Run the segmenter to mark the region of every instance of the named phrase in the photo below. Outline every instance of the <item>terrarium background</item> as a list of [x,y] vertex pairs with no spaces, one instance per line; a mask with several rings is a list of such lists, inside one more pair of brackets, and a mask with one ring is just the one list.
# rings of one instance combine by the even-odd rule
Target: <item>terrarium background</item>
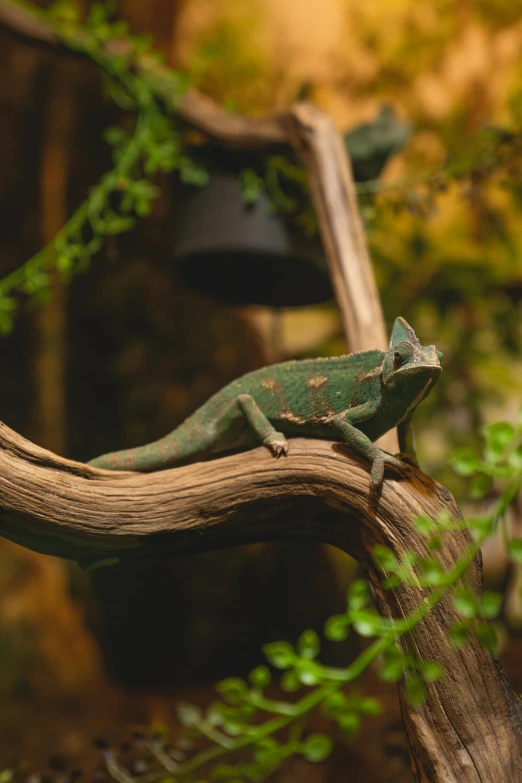
[[[164,688],[246,670],[257,661],[261,642],[295,634],[337,610],[350,569],[339,554],[289,545],[250,548],[126,573],[124,568],[101,571],[92,579],[56,560],[0,542],[0,767],[25,758],[32,770],[53,750],[75,757],[86,756],[94,733],[118,734],[124,723],[172,719],[172,700]],[[304,91],[344,129],[374,117],[382,103],[389,102],[414,125],[408,149],[388,165],[383,182],[407,181],[444,164],[448,155],[463,156],[470,141],[485,123],[511,125],[513,98],[521,87],[522,23],[515,4],[499,0],[460,2],[378,0],[364,5],[338,0],[219,0],[121,0],[119,9],[137,31],[149,31],[171,64],[195,71],[199,88],[239,112],[262,114],[287,105]],[[17,319],[13,333],[0,342],[3,370],[0,391],[0,419],[33,441],[72,458],[85,460],[105,450],[137,444],[166,433],[227,380],[276,358],[343,352],[340,325],[333,306],[281,313],[276,345],[272,313],[261,309],[233,310],[182,289],[168,265],[145,249],[169,219],[167,200],[158,200],[152,219],[133,236],[110,244],[87,272],[65,289],[57,283],[51,300],[41,308],[29,302]],[[387,192],[365,211],[372,255],[388,323],[399,313],[413,323],[424,344],[435,342],[445,355],[445,373],[436,392],[419,411],[417,428],[423,467],[460,491],[443,465],[448,449],[474,437],[482,420],[514,415],[520,400],[522,246],[519,187],[478,182],[473,190],[459,182],[437,197],[434,213],[428,216],[405,204],[404,190]],[[111,164],[101,131],[117,117],[92,66],[32,48],[0,32],[0,273],[5,276],[51,238],[94,180]],[[382,774],[405,780],[405,756],[383,748]],[[106,683],[107,673],[116,681],[154,686],[161,695],[130,696]],[[393,733],[397,712],[387,715]],[[401,747],[395,734],[390,747]]]

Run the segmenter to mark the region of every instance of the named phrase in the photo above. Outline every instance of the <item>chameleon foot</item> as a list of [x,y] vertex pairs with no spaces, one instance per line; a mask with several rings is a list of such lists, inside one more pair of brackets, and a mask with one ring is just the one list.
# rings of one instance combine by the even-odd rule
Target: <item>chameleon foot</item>
[[395,453],[395,457],[403,463],[414,467],[419,468],[418,458],[414,455],[406,452],[400,452],[396,454]]
[[283,434],[276,431],[269,441],[266,441],[265,444],[276,458],[280,457],[282,454],[286,456],[288,453],[288,442]]
[[385,464],[388,464],[398,468],[404,467],[404,463],[395,457],[380,450],[374,457],[370,473],[370,486],[372,490],[377,490],[381,488],[384,480],[384,470]]

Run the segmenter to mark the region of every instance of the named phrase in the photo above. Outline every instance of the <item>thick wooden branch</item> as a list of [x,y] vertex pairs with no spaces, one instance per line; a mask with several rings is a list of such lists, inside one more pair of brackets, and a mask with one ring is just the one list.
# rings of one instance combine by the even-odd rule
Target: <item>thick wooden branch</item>
[[376,347],[385,348],[387,344],[387,335],[361,217],[359,212],[351,167],[341,135],[328,115],[310,104],[301,103],[292,107],[289,128],[292,143],[308,169],[311,190],[329,261],[331,275],[345,321],[345,330],[348,335],[356,335],[357,351],[370,350]]
[[[411,468],[406,476],[389,474],[380,498],[370,498],[368,465],[341,445],[323,441],[291,440],[289,456],[276,460],[263,448],[217,460],[150,474],[106,472],[60,458],[32,444],[0,424],[0,534],[36,551],[79,560],[103,557],[171,557],[250,542],[305,537],[335,545],[357,558],[369,573],[384,615],[405,616],[422,600],[421,592],[408,587],[394,593],[380,589],[380,576],[371,555],[374,544],[382,543],[401,555],[407,548],[425,552],[425,542],[412,524],[418,513],[435,517],[445,508],[458,518],[459,513],[449,492]],[[403,642],[419,657],[441,662],[447,674],[441,682],[429,686],[428,702],[420,709],[403,706],[418,781],[441,783],[512,783],[522,774],[520,705],[493,656],[474,641],[457,651],[448,643],[448,629],[457,618],[450,600],[446,599]],[[446,535],[441,557],[447,567],[457,560],[470,540],[466,533]],[[472,585],[480,589],[480,570],[476,563],[470,577]]]

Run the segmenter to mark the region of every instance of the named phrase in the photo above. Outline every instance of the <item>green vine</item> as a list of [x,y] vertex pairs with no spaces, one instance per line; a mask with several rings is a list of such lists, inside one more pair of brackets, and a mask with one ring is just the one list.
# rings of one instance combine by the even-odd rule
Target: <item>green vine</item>
[[[124,233],[134,226],[138,218],[146,217],[150,212],[153,200],[160,192],[151,180],[160,172],[178,171],[181,181],[191,184],[205,184],[208,178],[206,170],[192,160],[182,146],[180,134],[173,117],[169,116],[155,89],[135,71],[135,64],[144,54],[153,57],[148,39],[131,35],[123,21],[112,21],[112,4],[93,3],[83,24],[76,5],[60,0],[45,13],[31,7],[31,12],[52,22],[54,30],[68,47],[86,55],[102,69],[108,94],[120,108],[134,115],[134,127],[130,133],[118,127],[109,128],[105,134],[106,141],[113,146],[113,166],[89,192],[88,196],[51,242],[21,266],[0,281],[0,332],[6,333],[11,329],[20,293],[42,299],[48,295],[52,271],[56,270],[63,280],[68,281],[72,275],[85,269],[95,254],[100,251],[107,237]],[[189,83],[182,75],[172,72],[171,79],[162,82],[162,90],[170,88],[169,98],[180,97]],[[126,44],[122,53],[106,52],[104,45],[124,38]]]

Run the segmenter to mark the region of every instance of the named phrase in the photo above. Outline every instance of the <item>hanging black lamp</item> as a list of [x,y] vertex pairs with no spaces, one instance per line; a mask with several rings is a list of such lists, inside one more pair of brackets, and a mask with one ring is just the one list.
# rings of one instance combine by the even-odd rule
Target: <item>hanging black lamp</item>
[[209,183],[202,187],[181,185],[176,188],[174,209],[175,219],[172,231],[172,250],[178,273],[188,286],[216,299],[235,305],[257,304],[276,307],[301,306],[319,303],[331,298],[332,292],[326,263],[320,242],[317,238],[309,239],[293,228],[280,214],[274,213],[268,198],[262,192],[254,204],[247,204],[241,189],[240,173],[244,159],[241,154],[221,150],[213,155]]
[[[247,204],[241,189],[240,171],[250,167],[263,173],[262,158],[251,153],[227,150],[210,144],[195,152],[210,171],[210,182],[202,187],[177,184],[174,196],[174,218],[171,235],[171,254],[179,275],[188,286],[218,300],[237,305],[253,304],[280,307],[313,305],[332,298],[332,290],[324,252],[318,238],[308,238],[285,217],[274,211],[267,196],[262,191],[254,204]],[[410,135],[410,125],[396,116],[392,107],[384,106],[373,121],[355,127],[345,135],[346,148],[351,157],[355,178],[359,181],[376,178],[390,157],[404,147]],[[291,195],[299,199],[298,189]]]

